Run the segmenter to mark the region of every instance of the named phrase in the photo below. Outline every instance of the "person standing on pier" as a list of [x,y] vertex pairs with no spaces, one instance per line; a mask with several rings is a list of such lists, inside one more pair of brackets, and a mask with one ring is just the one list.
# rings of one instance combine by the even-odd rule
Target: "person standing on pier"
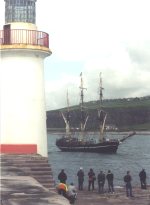
[[130,174],[130,171],[127,171],[127,173],[124,177],[124,181],[126,184],[126,196],[129,197],[133,197],[132,192],[132,185],[131,184],[132,178]]
[[108,192],[110,193],[114,193],[113,178],[114,180],[113,172],[112,174],[110,170],[108,170],[108,172],[106,176],[108,183]]
[[82,167],[81,166],[78,172],[77,171],[78,181],[78,188],[79,190],[83,190],[84,174],[84,172]]
[[92,192],[94,189],[94,183],[96,179],[95,174],[92,168],[91,168],[88,174],[89,179],[88,182],[89,182],[88,187],[88,191],[90,191],[92,185]]
[[105,179],[105,175],[102,170],[101,172],[100,170],[100,174],[99,172],[97,179],[98,177],[98,186],[99,190],[98,190],[100,194],[104,193],[104,189]]
[[146,189],[146,174],[145,169],[142,169],[142,170],[139,174],[141,185],[141,189]]
[[62,169],[58,176],[58,178],[60,182],[61,183],[62,183],[66,184],[67,176],[65,172],[64,173],[64,169]]

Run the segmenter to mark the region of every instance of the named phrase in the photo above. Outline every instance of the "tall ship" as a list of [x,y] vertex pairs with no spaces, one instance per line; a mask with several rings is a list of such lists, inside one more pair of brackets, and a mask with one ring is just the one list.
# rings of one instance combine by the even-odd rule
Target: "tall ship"
[[107,154],[116,153],[119,145],[125,140],[129,137],[135,134],[136,133],[132,133],[126,136],[121,139],[110,139],[106,138],[105,134],[106,122],[107,114],[103,108],[103,90],[101,73],[100,72],[99,93],[99,107],[97,112],[97,116],[99,123],[99,139],[97,140],[92,140],[88,138],[87,137],[85,130],[87,122],[89,117],[87,113],[85,112],[84,101],[84,88],[83,83],[82,72],[80,75],[81,80],[80,89],[80,132],[78,132],[78,136],[76,137],[71,133],[70,124],[70,110],[68,92],[67,93],[67,111],[65,115],[62,111],[61,113],[65,123],[66,127],[66,131],[65,135],[60,138],[56,140],[56,145],[61,151],[68,152],[82,152],[109,153]]

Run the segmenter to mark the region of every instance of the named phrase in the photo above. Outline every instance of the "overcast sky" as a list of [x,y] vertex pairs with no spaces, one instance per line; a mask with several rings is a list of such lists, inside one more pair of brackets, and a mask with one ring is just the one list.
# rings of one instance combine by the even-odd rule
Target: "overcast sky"
[[[78,104],[80,99],[79,96],[80,73],[83,72],[84,86],[88,89],[85,92],[85,101],[94,100],[98,100],[99,73],[102,72],[104,92],[104,98],[120,98],[145,96],[150,94],[150,0],[37,0],[36,6],[37,18],[36,23],[39,29],[50,34],[50,48],[53,54],[45,60],[45,85],[47,110],[59,108],[66,106],[66,93],[68,88],[70,103],[71,105]],[[4,0],[0,0],[0,28],[4,23]]]

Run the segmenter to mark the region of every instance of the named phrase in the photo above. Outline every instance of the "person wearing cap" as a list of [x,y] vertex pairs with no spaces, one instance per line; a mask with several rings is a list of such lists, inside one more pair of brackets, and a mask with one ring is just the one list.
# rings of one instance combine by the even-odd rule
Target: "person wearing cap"
[[84,176],[84,172],[82,167],[81,166],[78,172],[77,171],[78,181],[78,188],[79,190],[83,190]]
[[139,174],[141,185],[141,189],[146,189],[146,174],[145,169],[142,169],[142,170]]

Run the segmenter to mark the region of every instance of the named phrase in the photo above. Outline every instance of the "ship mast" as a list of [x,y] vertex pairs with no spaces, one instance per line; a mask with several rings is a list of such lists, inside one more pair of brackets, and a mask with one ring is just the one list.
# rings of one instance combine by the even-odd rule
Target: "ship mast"
[[84,138],[84,134],[85,128],[88,118],[88,115],[85,119],[84,104],[84,94],[83,90],[87,88],[84,88],[83,86],[82,71],[80,75],[81,79],[81,82],[80,87],[79,87],[81,91],[80,96],[81,96],[80,101],[81,116],[81,120],[80,124],[81,128],[80,126],[81,130],[81,139],[83,142]]
[[99,89],[100,87],[99,98],[99,103],[100,101],[99,106],[98,114],[99,122],[99,126],[100,132],[99,141],[103,141],[104,139],[104,131],[106,119],[107,115],[105,111],[104,113],[103,106],[103,91],[104,89],[102,85],[102,77],[100,72],[100,80],[99,85],[100,83]]
[[67,91],[67,112],[66,117],[62,111],[61,113],[63,118],[66,125],[66,137],[70,137],[69,138],[71,137],[70,126],[70,107],[69,103],[68,90]]
[[102,106],[103,93],[104,92],[102,92],[104,88],[102,86],[102,82],[101,71],[100,74],[100,91],[99,95],[100,105],[100,110]]

